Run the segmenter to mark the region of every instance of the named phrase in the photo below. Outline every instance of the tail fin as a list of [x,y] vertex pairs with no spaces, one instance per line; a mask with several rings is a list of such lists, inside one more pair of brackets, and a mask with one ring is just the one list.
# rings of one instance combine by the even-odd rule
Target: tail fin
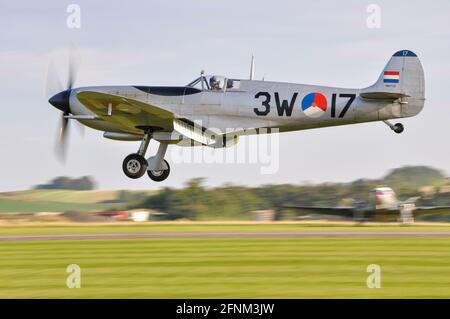
[[378,187],[371,193],[375,195],[376,210],[377,209],[385,209],[396,208],[398,204],[398,201],[395,192],[389,187]]
[[401,117],[413,116],[417,114],[422,110],[424,103],[425,87],[424,72],[421,64],[417,56],[414,52],[407,50],[403,50],[395,53],[391,58],[383,70],[377,82],[373,85],[361,91],[361,97],[368,99],[387,100],[394,100],[401,99],[404,105],[401,109]]

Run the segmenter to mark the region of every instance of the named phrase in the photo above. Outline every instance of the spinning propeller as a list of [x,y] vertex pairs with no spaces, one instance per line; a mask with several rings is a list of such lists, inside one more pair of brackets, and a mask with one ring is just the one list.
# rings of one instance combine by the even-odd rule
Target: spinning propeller
[[51,96],[48,101],[53,106],[62,112],[59,136],[57,140],[56,149],[56,154],[61,161],[65,160],[67,149],[67,142],[69,131],[69,116],[71,112],[70,107],[70,95],[76,79],[78,64],[76,62],[72,51],[71,50],[69,57],[67,81],[65,87],[62,86],[55,68],[53,61],[50,61],[47,72],[47,79],[46,92],[47,96]]

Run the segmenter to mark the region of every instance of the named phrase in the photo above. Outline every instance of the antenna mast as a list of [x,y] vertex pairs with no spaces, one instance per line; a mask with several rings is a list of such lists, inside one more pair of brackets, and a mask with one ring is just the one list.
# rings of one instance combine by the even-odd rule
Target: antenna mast
[[253,80],[254,76],[254,57],[252,54],[251,59],[250,75],[250,78],[248,79]]

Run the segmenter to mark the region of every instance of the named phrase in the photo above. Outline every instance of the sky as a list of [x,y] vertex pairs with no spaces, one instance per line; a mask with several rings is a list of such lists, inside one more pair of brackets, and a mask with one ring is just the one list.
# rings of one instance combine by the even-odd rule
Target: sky
[[[379,178],[391,169],[406,165],[426,165],[450,172],[448,85],[450,81],[450,2],[446,0],[436,1],[363,1],[359,0],[329,1],[126,1],[40,1],[0,0],[0,90],[2,100],[0,122],[0,192],[24,189],[62,175],[74,177],[90,175],[96,179],[101,189],[156,189],[162,187],[182,187],[190,178],[204,177],[208,186],[227,184],[256,185],[272,183],[345,182],[361,178]],[[179,163],[176,146],[170,146],[166,157],[171,164],[171,176],[162,183],[154,183],[146,177],[132,181],[123,174],[121,166],[125,156],[136,151],[139,143],[111,141],[102,137],[102,132],[86,128],[84,136],[72,126],[67,160],[63,165],[55,156],[54,149],[61,113],[47,103],[46,74],[50,58],[54,60],[61,80],[67,77],[66,51],[75,45],[81,61],[75,86],[104,85],[185,85],[198,76],[203,68],[207,73],[245,79],[249,76],[250,56],[255,55],[255,79],[356,88],[366,87],[374,83],[392,54],[400,49],[409,49],[417,53],[425,69],[426,101],[424,110],[416,117],[400,120],[405,126],[405,133],[397,135],[381,122],[284,133],[278,137],[278,168],[274,174],[262,174],[261,163]],[[80,29],[67,27],[67,6],[73,3],[79,5],[81,12]],[[370,4],[376,4],[380,10],[380,28],[368,28],[367,19],[373,13],[367,11]],[[157,143],[152,142],[148,154],[156,152]],[[242,145],[250,145],[252,141],[244,137]]]

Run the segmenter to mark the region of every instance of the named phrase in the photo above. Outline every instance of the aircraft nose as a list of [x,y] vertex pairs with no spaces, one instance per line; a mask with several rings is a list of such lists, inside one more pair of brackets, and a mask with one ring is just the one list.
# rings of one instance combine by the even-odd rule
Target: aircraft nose
[[69,113],[70,111],[70,95],[71,91],[70,89],[68,90],[62,91],[58,93],[51,97],[48,101],[51,105],[65,113]]

